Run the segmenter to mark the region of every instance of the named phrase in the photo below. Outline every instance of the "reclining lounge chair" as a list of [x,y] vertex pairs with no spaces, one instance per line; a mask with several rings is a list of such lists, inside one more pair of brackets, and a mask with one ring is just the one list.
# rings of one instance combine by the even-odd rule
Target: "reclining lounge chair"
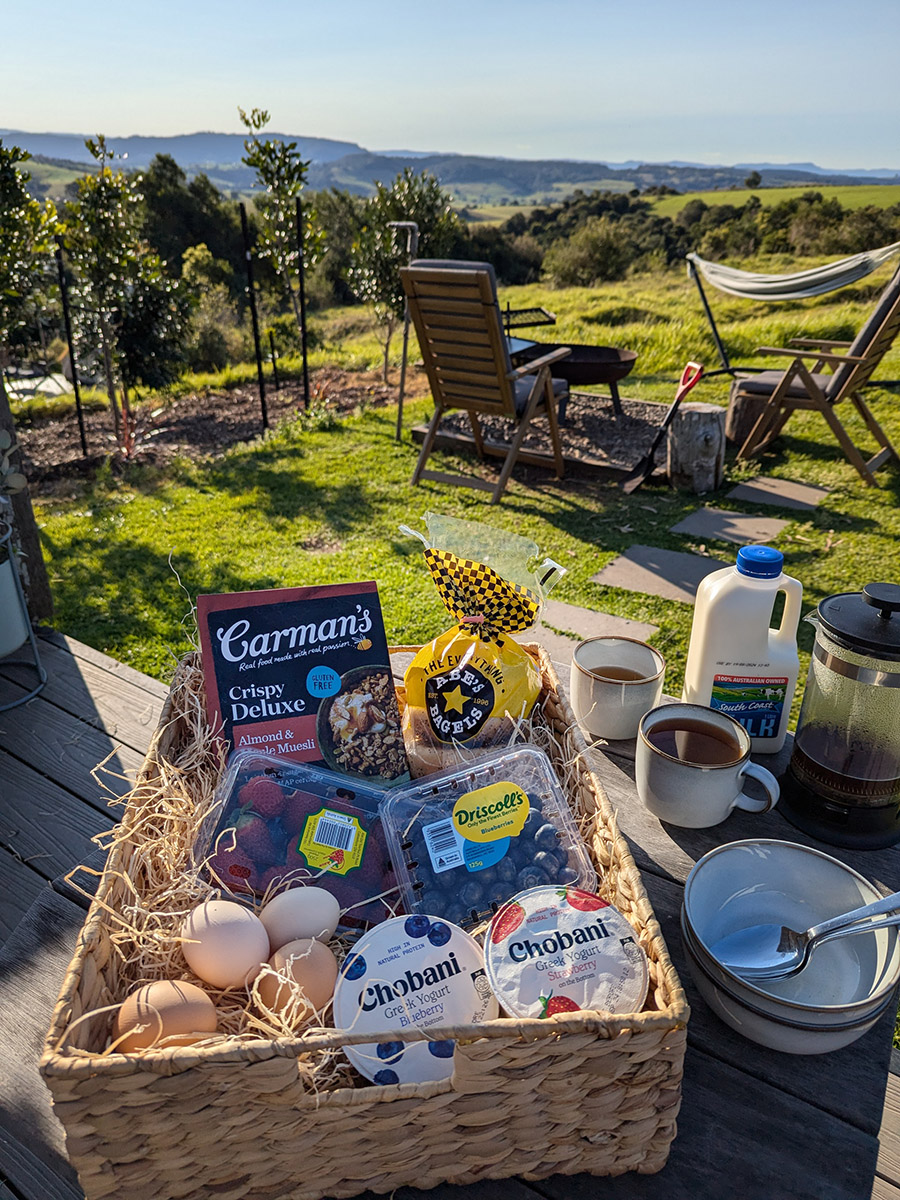
[[[556,414],[560,398],[567,395],[568,383],[551,377],[551,365],[571,352],[561,347],[517,369],[512,366],[498,303],[494,270],[488,263],[440,260],[417,260],[399,271],[436,407],[411,482],[415,486],[422,478],[484,488],[493,492],[491,503],[496,503],[503,493],[533,416],[547,413],[557,479],[563,477],[564,467]],[[468,411],[477,453],[484,458],[484,441],[478,416],[507,416],[517,425],[496,486],[464,477],[424,470],[433,448],[440,423],[446,413],[454,409]]]
[[[861,389],[866,385],[900,330],[900,272],[899,268],[885,289],[872,313],[852,343],[797,338],[790,341],[789,348],[760,347],[759,354],[790,356],[792,361],[785,371],[767,371],[734,380],[729,400],[732,405],[741,398],[769,397],[738,453],[739,459],[756,455],[777,436],[793,412],[798,409],[818,411],[825,419],[851,463],[868,485],[877,486],[873,473],[898,454],[864,400]],[[882,449],[866,462],[852,441],[835,411],[837,404],[850,400]]]

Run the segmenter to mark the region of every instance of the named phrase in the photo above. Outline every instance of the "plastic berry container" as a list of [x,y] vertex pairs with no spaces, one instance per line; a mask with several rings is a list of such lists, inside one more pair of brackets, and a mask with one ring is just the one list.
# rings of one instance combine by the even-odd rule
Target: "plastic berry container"
[[342,907],[339,931],[361,930],[387,919],[397,911],[400,896],[378,809],[383,792],[318,768],[251,751],[235,753],[218,788],[214,805],[194,845],[194,863],[214,882],[234,894],[254,901],[288,887],[314,884],[331,892]]
[[597,877],[548,756],[532,746],[519,746],[499,750],[401,789],[383,798],[379,809],[406,911],[433,914],[469,930],[488,919],[512,896],[530,888],[554,885],[596,891]]

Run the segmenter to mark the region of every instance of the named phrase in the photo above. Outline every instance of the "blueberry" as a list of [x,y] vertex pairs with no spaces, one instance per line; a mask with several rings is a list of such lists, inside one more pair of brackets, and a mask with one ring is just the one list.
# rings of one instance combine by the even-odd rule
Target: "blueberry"
[[550,879],[555,879],[560,869],[560,862],[556,855],[545,851],[541,851],[534,857],[534,866],[539,868],[545,872]]
[[408,917],[404,925],[404,930],[409,937],[418,939],[426,936],[431,926],[431,922],[427,916],[419,914]]
[[518,837],[528,840],[533,839],[538,830],[543,826],[544,820],[541,813],[532,809],[526,818],[521,832]]
[[547,885],[550,881],[550,877],[538,866],[533,865],[523,868],[519,873],[517,877],[517,885],[520,891]]
[[514,881],[518,872],[514,861],[508,854],[495,865],[493,875],[496,880],[509,883]]
[[443,1041],[434,1041],[428,1042],[428,1048],[430,1053],[437,1058],[449,1058],[453,1056],[455,1045],[454,1041],[447,1040]]
[[439,914],[447,921],[460,926],[466,919],[468,915],[463,905],[458,902],[452,902]]
[[547,822],[541,825],[534,835],[534,843],[542,850],[552,851],[559,845],[556,827],[551,823]]
[[393,1063],[399,1060],[405,1049],[405,1044],[398,1041],[380,1043],[376,1047],[376,1053],[378,1058],[389,1063]]
[[343,974],[346,979],[353,980],[359,979],[366,973],[367,965],[364,958],[358,954],[351,954],[345,961],[342,968]]
[[466,909],[477,908],[483,903],[484,897],[484,889],[481,883],[473,879],[469,879],[459,890],[458,895],[458,900]]
[[373,1082],[379,1085],[387,1085],[399,1083],[399,1077],[396,1072],[390,1069],[382,1069],[375,1074]]
[[428,939],[432,945],[439,947],[445,945],[451,939],[452,933],[450,928],[445,922],[435,922],[431,927],[427,935]]
[[567,866],[559,871],[556,877],[556,882],[561,885],[566,886],[576,883],[578,879],[578,872]]

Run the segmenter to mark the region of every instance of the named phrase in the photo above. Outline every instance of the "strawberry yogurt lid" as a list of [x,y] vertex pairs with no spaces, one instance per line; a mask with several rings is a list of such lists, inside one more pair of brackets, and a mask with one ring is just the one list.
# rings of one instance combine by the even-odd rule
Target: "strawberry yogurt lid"
[[496,911],[485,936],[485,962],[488,980],[502,1008],[511,1016],[542,1018],[584,1010],[596,1010],[616,1014],[640,1011],[644,1003],[650,979],[646,956],[631,925],[617,909],[598,896],[574,887],[543,886],[521,892]]
[[403,1029],[475,1023],[496,1018],[499,1007],[487,979],[481,947],[470,935],[454,924],[423,914],[395,917],[375,926],[358,940],[341,967],[332,1003],[337,1027],[354,1032],[372,1032],[383,1036],[370,1043],[345,1045],[344,1053],[363,1076],[380,1085],[444,1080],[452,1074],[455,1044],[452,1040],[402,1041]]

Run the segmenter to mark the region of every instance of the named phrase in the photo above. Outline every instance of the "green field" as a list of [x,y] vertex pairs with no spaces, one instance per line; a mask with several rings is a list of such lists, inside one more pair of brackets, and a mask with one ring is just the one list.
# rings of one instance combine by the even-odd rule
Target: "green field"
[[688,202],[699,198],[708,205],[743,205],[751,195],[755,195],[765,207],[770,207],[787,200],[798,198],[811,191],[819,192],[827,199],[836,198],[845,209],[856,209],[868,206],[886,208],[900,204],[900,185],[819,186],[811,182],[808,186],[798,187],[743,189],[685,193],[677,196],[663,196],[654,201],[654,210],[661,216],[675,217]]

